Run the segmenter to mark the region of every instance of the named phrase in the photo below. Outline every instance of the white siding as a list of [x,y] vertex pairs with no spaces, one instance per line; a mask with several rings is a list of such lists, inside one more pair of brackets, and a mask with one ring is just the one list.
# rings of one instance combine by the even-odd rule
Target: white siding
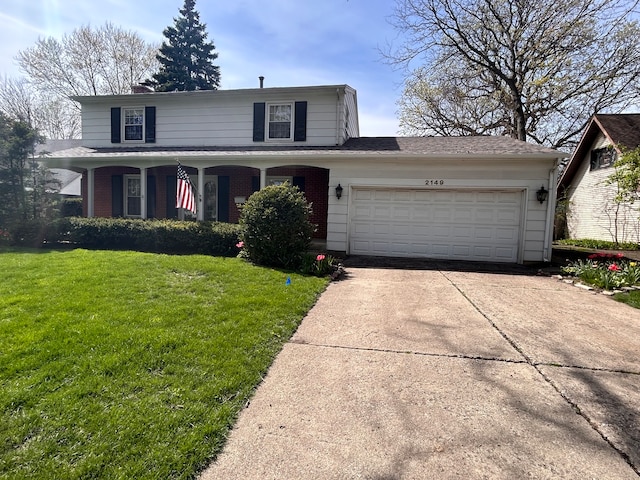
[[[90,147],[107,147],[122,146],[127,144],[112,144],[110,136],[111,107],[156,106],[156,143],[146,146],[163,147],[239,146],[279,144],[311,145],[316,146],[335,145],[338,137],[337,121],[342,115],[338,115],[339,103],[336,88],[305,91],[299,88],[271,91],[250,90],[244,95],[218,95],[214,92],[198,92],[194,94],[143,94],[95,99],[84,102],[82,108],[82,127],[83,145]],[[286,102],[307,101],[307,138],[305,142],[281,141],[253,142],[253,102]],[[357,110],[349,113],[357,118]]]
[[[640,214],[635,206],[627,205],[617,205],[614,199],[616,192],[616,185],[606,185],[606,180],[614,172],[613,167],[590,170],[590,158],[586,157],[574,177],[574,183],[569,187],[568,194],[569,207],[567,225],[570,237],[578,239],[593,239],[609,241],[615,241],[616,235],[619,242],[640,242],[640,222],[638,218]],[[605,138],[602,134],[594,142],[590,150],[601,148],[607,145]]]
[[[330,170],[330,178],[327,246],[328,250],[349,251],[349,239],[348,226],[351,219],[352,202],[350,195],[353,188],[372,187],[423,189],[428,190],[487,191],[496,190],[521,191],[523,196],[519,245],[519,262],[539,262],[544,260],[545,235],[551,233],[546,231],[547,217],[547,202],[540,204],[536,198],[536,192],[542,185],[549,191],[549,174],[554,165],[552,160],[519,159],[515,160],[482,160],[478,159],[462,160],[422,161],[415,159],[410,162],[406,159],[395,163],[391,160],[375,161],[375,165],[354,161],[349,163],[326,165]],[[338,200],[332,192],[339,182],[344,189],[342,198]],[[442,180],[444,185],[425,185],[426,180]]]

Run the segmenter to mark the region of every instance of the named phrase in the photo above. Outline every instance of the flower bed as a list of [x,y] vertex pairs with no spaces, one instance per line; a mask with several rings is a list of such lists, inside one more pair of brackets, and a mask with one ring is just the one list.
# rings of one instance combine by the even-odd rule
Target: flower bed
[[597,253],[588,256],[586,260],[581,259],[573,262],[562,268],[563,273],[579,278],[583,282],[592,286],[606,290],[612,290],[627,287],[640,286],[640,265],[636,262],[626,260],[623,254],[613,254]]

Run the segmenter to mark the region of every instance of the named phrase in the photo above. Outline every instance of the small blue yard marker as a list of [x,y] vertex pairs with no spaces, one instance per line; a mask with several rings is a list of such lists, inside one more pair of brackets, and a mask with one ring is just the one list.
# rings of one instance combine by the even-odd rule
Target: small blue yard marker
[[286,281],[286,285],[291,285],[291,278],[289,277],[287,277]]

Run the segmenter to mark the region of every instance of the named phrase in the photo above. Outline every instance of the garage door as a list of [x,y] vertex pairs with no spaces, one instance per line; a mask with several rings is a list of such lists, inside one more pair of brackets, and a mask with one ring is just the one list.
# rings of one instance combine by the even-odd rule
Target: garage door
[[506,262],[517,262],[521,216],[522,191],[417,190],[407,189],[356,189],[352,190],[352,207],[350,219],[350,254],[362,255],[415,257]]

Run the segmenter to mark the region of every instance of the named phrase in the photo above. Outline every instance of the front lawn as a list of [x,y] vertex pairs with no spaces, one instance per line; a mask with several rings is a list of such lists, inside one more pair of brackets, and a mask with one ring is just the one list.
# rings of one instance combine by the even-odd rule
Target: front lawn
[[635,308],[640,309],[640,291],[632,291],[627,293],[623,293],[615,294],[614,298],[619,301],[627,304]]
[[284,343],[325,287],[328,280],[255,267],[239,259],[202,256],[176,256],[130,252],[73,250],[69,251],[23,251],[0,252],[0,264],[3,280],[0,286],[0,478],[23,479],[143,479],[194,478],[221,448],[232,423]]

